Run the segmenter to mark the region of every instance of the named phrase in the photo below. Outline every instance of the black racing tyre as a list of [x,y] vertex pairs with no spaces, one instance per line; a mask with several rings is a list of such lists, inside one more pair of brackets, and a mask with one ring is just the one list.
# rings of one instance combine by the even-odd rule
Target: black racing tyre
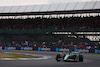
[[73,56],[74,60],[75,60],[77,56],[75,55]]
[[83,55],[79,55],[79,62],[83,62]]
[[55,61],[60,62],[62,60],[57,60]]
[[74,55],[73,57],[74,61],[78,62],[76,61],[79,61],[77,59],[77,55]]
[[60,54],[57,54],[57,57],[62,58]]
[[62,58],[60,54],[57,54],[56,59],[56,61],[62,61],[58,59],[61,58]]

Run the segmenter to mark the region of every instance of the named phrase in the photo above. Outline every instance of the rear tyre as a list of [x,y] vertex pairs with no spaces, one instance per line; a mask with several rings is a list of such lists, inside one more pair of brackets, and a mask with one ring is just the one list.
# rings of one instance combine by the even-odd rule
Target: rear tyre
[[79,55],[79,62],[83,62],[83,55]]

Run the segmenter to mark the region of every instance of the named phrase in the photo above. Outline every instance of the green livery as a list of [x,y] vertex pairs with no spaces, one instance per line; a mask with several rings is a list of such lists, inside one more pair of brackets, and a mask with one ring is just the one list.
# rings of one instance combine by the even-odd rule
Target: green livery
[[67,61],[72,61],[83,62],[83,55],[82,55],[78,52],[70,52],[68,53],[63,55],[59,54],[57,54],[56,59],[58,61],[62,61],[60,60]]

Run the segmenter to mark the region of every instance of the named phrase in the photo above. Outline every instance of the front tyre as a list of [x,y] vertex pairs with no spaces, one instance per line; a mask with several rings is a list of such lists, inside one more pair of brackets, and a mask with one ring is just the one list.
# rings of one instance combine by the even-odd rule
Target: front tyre
[[78,58],[77,55],[75,55],[73,56],[74,60],[74,61],[78,62]]
[[60,62],[61,61],[60,58],[62,58],[60,54],[57,54],[56,59],[56,61]]
[[83,62],[83,55],[79,55],[79,62]]

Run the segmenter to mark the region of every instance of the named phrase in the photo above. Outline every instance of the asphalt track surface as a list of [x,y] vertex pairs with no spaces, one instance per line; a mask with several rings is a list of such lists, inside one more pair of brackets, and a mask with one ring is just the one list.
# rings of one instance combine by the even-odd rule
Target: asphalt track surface
[[55,59],[57,52],[48,52],[38,51],[40,52],[36,51],[12,51],[8,50],[10,51],[6,50],[7,51],[3,50],[0,50],[0,52],[10,52],[19,53],[32,54],[43,55],[47,56],[51,56],[53,58],[38,60],[0,60],[0,67],[100,67],[100,55],[95,55],[83,54],[84,58],[84,61],[82,62],[64,62],[60,61],[62,62],[57,62]]

